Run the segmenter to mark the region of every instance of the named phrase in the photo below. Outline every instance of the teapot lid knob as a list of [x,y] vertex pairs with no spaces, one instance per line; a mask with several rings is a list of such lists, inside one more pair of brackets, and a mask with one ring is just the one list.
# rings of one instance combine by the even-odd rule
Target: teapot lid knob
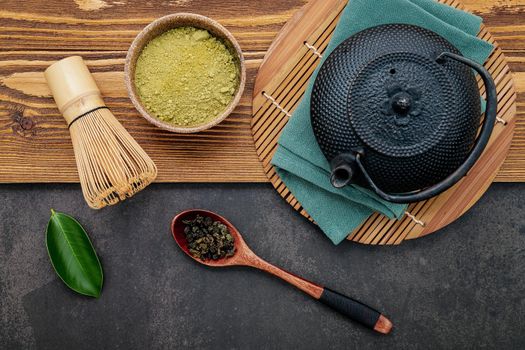
[[392,108],[396,113],[401,114],[406,114],[410,111],[412,103],[412,100],[409,94],[401,94],[400,95],[396,95],[393,99],[392,104]]

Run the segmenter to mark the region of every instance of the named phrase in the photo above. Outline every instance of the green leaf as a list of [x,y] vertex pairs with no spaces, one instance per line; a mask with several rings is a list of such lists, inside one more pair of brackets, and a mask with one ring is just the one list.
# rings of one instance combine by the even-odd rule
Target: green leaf
[[82,226],[73,218],[65,214],[51,210],[52,214],[47,227],[46,238],[46,245],[51,262],[57,274],[69,288],[81,294],[98,298],[101,292],[103,281],[103,274],[101,265],[89,238]]

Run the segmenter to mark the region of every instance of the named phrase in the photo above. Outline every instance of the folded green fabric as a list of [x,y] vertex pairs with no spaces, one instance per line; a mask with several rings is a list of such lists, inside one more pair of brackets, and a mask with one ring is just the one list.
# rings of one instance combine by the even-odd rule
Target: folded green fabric
[[463,55],[483,64],[493,50],[492,45],[476,37],[482,21],[479,17],[432,0],[350,0],[343,13],[321,63],[310,80],[309,86],[302,100],[281,135],[278,148],[272,162],[276,167],[278,174],[303,207],[312,217],[323,231],[335,244],[339,243],[373,213],[378,212],[390,218],[400,219],[406,211],[406,206],[393,204],[382,200],[371,191],[355,186],[349,186],[343,189],[335,189],[330,182],[330,167],[316,141],[310,122],[310,97],[313,84],[324,59],[342,42],[349,37],[365,29],[384,24],[401,23],[416,25],[433,31],[445,38],[459,49]]

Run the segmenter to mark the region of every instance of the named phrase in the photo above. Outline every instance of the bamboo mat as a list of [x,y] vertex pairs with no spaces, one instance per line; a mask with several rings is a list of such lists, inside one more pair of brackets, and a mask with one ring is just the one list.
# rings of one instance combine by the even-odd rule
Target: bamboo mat
[[[276,150],[279,136],[302,96],[311,76],[328,44],[340,14],[346,4],[346,0],[327,0],[311,2],[290,20],[288,25],[284,27],[270,48],[259,71],[254,88],[252,131],[257,152],[268,178],[274,187],[285,200],[305,217],[311,219],[278,176],[270,162]],[[426,201],[410,205],[403,220],[391,220],[379,214],[374,214],[356,230],[349,234],[348,239],[357,243],[380,245],[396,245],[408,239],[414,239],[433,233],[454,221],[474,205],[488,188],[496,176],[508,153],[512,140],[516,123],[516,93],[513,78],[503,52],[487,29],[483,27],[478,36],[494,44],[495,49],[485,65],[496,81],[498,93],[498,122],[486,150],[476,165],[464,179],[450,190],[439,196]],[[458,7],[462,7],[458,1],[444,0],[442,2]],[[481,94],[486,93],[482,82],[478,79]]]

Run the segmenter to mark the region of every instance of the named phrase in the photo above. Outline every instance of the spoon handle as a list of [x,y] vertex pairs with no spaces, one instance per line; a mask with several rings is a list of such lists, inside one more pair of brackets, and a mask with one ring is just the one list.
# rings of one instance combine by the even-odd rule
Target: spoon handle
[[321,296],[318,300],[335,310],[344,315],[379,333],[386,334],[390,333],[393,325],[391,321],[379,312],[372,308],[354,299],[329,289],[325,287]]
[[379,312],[372,308],[356,300],[324,287],[318,285],[286,271],[257,257],[251,262],[251,266],[267,272],[284,280],[326,305],[353,320],[360,323],[366,327],[383,334],[387,334],[392,330],[392,325],[391,321]]

